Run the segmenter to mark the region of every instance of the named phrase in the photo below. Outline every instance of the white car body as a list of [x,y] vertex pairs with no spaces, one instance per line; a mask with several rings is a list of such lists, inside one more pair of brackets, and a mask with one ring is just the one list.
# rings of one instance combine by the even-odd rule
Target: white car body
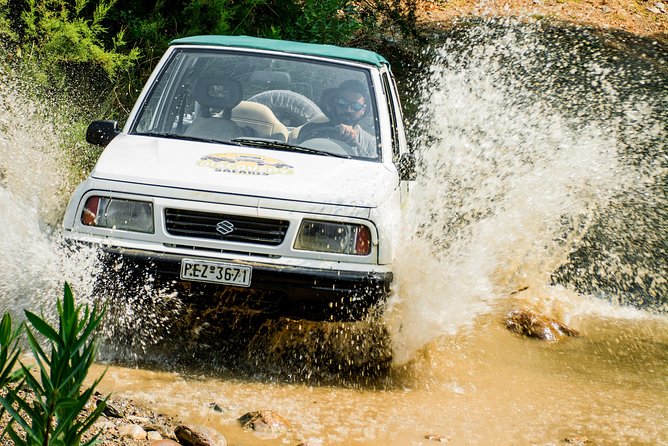
[[[409,162],[398,96],[388,63],[373,53],[335,47],[293,43],[262,39],[205,36],[174,41],[150,77],[122,131],[111,134],[91,124],[88,141],[107,146],[87,179],[75,189],[64,217],[64,235],[69,240],[99,245],[115,258],[131,259],[135,268],[147,268],[165,283],[226,287],[274,290],[294,309],[339,307],[339,314],[354,302],[363,303],[364,309],[375,304],[389,292],[401,202],[406,197],[408,174],[400,174],[399,164]],[[350,70],[368,83],[378,154],[373,160],[347,155],[355,150],[336,142],[349,151],[330,156],[298,152],[296,148],[264,147],[263,138],[256,142],[200,139],[184,136],[202,114],[202,122],[226,116],[224,110],[217,115],[202,112],[206,99],[173,99],[173,105],[167,106],[169,88],[183,87],[185,80],[168,81],[173,66],[193,58],[191,72],[204,63],[202,53],[212,57],[207,66],[228,66],[214,58],[217,52],[236,61],[250,60],[299,67],[298,63],[316,64],[314,69]],[[281,225],[281,237],[256,243],[247,238],[231,239],[224,232],[255,221]],[[169,120],[170,134],[148,133],[143,107],[158,115],[162,105]],[[228,126],[258,133],[264,124],[239,118],[238,110],[250,104],[246,95],[233,109]],[[210,218],[218,234],[193,235],[184,225],[200,215]],[[200,87],[194,82],[183,96],[205,92],[217,101],[216,88],[228,95],[227,84]],[[140,228],[117,223],[111,203],[132,214]],[[329,240],[318,245],[317,231],[329,228],[338,246],[330,248]],[[277,124],[288,142],[300,129]],[[304,144],[315,149],[330,143],[319,137]],[[338,226],[327,226],[330,222],[356,234],[339,237]],[[363,61],[345,58],[352,51],[360,51]],[[165,82],[161,95],[153,92],[162,88],[158,82]],[[181,110],[193,104],[188,114]],[[306,219],[310,229],[301,229]],[[206,277],[195,277],[201,270]],[[327,49],[319,56],[319,47]],[[180,113],[177,123],[173,113]]]

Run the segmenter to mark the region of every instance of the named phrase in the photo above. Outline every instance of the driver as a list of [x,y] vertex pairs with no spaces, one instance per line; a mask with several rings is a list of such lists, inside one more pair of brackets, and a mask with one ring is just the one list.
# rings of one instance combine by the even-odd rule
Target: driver
[[330,122],[318,124],[312,124],[317,132],[317,127],[334,127],[339,133],[341,140],[356,148],[359,156],[369,158],[377,158],[377,147],[376,138],[360,127],[359,123],[365,115],[368,108],[367,97],[367,90],[361,82],[354,80],[347,80],[340,84],[338,88],[331,90],[324,99],[323,110]]

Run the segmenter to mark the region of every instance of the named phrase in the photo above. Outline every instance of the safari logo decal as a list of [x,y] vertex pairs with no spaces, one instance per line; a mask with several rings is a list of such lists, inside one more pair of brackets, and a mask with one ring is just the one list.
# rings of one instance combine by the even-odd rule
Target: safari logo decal
[[277,174],[286,175],[293,175],[293,166],[289,165],[282,161],[271,157],[239,153],[217,153],[203,156],[197,163],[198,166],[207,167],[211,168],[218,172],[223,172],[246,175],[260,175],[264,176]]

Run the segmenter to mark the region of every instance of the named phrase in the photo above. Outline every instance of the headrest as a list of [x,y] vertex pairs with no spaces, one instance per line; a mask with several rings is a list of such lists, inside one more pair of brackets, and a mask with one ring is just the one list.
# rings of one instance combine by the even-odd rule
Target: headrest
[[202,106],[224,109],[231,109],[240,103],[242,99],[242,86],[240,82],[229,77],[203,77],[197,81],[194,92],[195,98]]

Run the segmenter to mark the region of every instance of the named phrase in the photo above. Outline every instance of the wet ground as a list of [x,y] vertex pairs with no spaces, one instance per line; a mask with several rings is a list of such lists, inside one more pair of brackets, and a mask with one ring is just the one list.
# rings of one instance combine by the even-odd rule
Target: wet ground
[[[266,355],[266,349],[255,350],[257,367],[216,357],[214,349],[208,351],[213,368],[202,357],[193,359],[193,366],[177,365],[170,356],[151,367],[141,369],[111,366],[100,388],[187,422],[212,426],[227,437],[229,444],[248,445],[296,444],[306,438],[327,445],[406,445],[433,444],[424,437],[431,434],[458,445],[565,444],[565,438],[586,437],[596,445],[643,444],[662,444],[668,441],[665,415],[668,411],[668,320],[629,313],[612,317],[575,317],[569,323],[583,334],[554,344],[521,337],[506,330],[500,312],[479,318],[471,329],[457,335],[439,337],[418,351],[413,361],[378,371],[372,379],[350,379],[356,365],[343,359],[338,382],[332,369],[333,360],[324,369],[307,356],[295,355],[287,343],[271,334],[266,340],[277,348]],[[236,421],[244,412],[271,409],[290,421],[292,431],[279,435],[262,435],[242,430]],[[280,324],[283,340],[300,331]],[[304,344],[314,340],[302,330]]]

